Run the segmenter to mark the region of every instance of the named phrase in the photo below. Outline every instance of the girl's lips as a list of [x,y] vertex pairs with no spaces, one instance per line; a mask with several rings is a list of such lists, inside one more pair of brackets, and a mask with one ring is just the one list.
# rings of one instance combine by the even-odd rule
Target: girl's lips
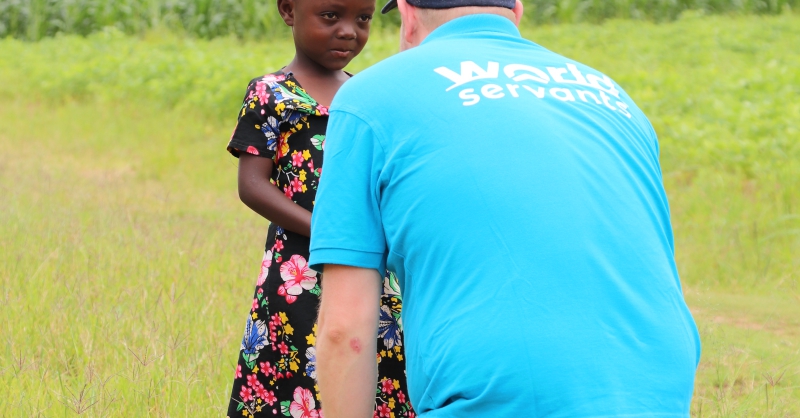
[[331,50],[332,55],[337,58],[349,58],[352,53],[352,51],[348,50]]

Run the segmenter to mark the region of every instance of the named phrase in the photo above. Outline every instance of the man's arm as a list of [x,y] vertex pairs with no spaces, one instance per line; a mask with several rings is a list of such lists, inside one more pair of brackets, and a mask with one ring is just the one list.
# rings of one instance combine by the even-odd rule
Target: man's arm
[[322,282],[323,288],[318,323],[317,356],[317,379],[325,418],[369,418],[373,416],[377,378],[377,365],[376,356],[380,295],[382,287],[381,276],[377,270],[337,265],[326,265]]

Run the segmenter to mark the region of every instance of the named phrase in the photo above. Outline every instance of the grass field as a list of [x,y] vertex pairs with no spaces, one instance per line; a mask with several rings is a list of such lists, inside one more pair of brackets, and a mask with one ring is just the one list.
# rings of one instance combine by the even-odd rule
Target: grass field
[[[0,0],[0,38],[10,36],[30,40],[37,40],[57,34],[75,34],[86,35],[111,27],[130,34],[139,34],[158,28],[206,39],[224,36],[234,36],[247,39],[257,39],[289,33],[277,11],[274,1],[252,0],[120,0],[108,1],[86,0]],[[800,8],[800,0],[536,0],[522,0],[526,10],[526,23],[558,23],[601,22],[610,18],[630,18],[664,22],[674,20],[686,12],[713,14],[782,14]],[[377,13],[373,24],[378,27],[396,27],[399,23],[398,13],[383,15]]]
[[[135,38],[108,31],[85,38],[63,37],[32,43],[0,39],[0,417],[128,417],[151,416],[190,417],[223,416],[245,318],[258,270],[267,223],[239,204],[235,190],[236,162],[224,151],[247,80],[289,61],[292,52],[286,41],[240,42],[228,37],[203,42],[157,33]],[[678,262],[687,299],[696,317],[705,344],[692,411],[694,417],[800,417],[800,123],[800,49],[800,17],[686,17],[668,25],[614,20],[602,25],[565,25],[525,29],[526,36],[549,48],[598,68],[615,78],[650,116],[661,138],[662,163],[674,221]],[[391,33],[378,34],[352,67],[355,72],[394,52],[397,40]]]

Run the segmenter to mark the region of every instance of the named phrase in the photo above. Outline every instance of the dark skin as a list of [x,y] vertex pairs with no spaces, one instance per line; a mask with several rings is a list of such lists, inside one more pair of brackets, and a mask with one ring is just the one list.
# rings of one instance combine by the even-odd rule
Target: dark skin
[[[277,5],[284,22],[292,28],[296,51],[294,59],[284,68],[284,72],[292,72],[295,78],[309,94],[325,106],[329,106],[336,92],[349,77],[343,70],[356,55],[361,52],[367,41],[372,17],[375,11],[375,0],[278,0]],[[310,237],[311,213],[289,199],[276,187],[269,182],[274,163],[272,159],[241,153],[239,162],[238,185],[240,200],[257,213],[287,230]]]

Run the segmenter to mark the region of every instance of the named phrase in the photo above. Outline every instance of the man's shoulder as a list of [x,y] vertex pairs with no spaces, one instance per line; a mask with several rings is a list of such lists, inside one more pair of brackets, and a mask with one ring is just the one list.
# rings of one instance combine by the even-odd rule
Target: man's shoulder
[[408,88],[410,81],[414,79],[414,69],[421,61],[420,50],[414,49],[405,51],[387,58],[356,74],[342,86],[337,94],[331,110],[361,108],[374,108],[376,102],[390,101],[392,97],[396,97],[397,93],[404,88]]

